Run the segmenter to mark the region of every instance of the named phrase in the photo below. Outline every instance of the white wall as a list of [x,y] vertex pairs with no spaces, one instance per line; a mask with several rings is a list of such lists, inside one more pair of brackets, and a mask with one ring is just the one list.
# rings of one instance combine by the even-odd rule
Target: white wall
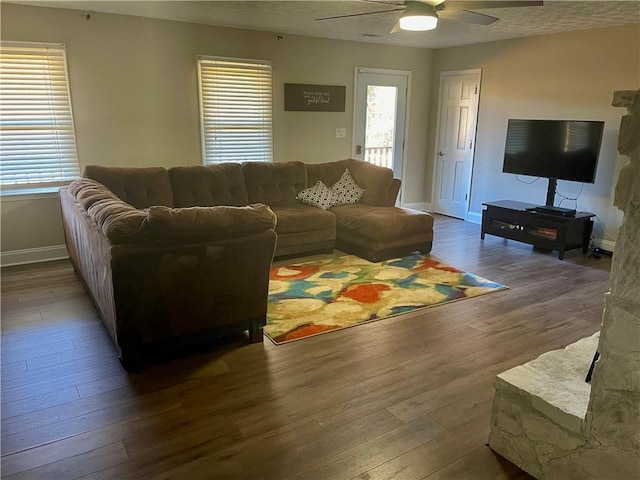
[[[428,117],[431,85],[431,50],[396,47],[286,35],[280,41],[274,33],[233,29],[134,17],[95,13],[88,22],[81,11],[34,7],[1,3],[1,40],[66,43],[70,83],[81,167],[90,164],[117,166],[165,166],[201,164],[196,64],[198,54],[272,60],[274,72],[274,157],[276,161],[298,160],[313,163],[349,158],[351,154],[354,68],[359,66],[412,71],[411,114],[409,121],[405,187],[405,202],[421,202],[425,199],[424,182],[426,171]],[[2,253],[64,244],[57,198],[14,200],[2,204]],[[338,85],[347,85],[346,112],[285,112],[283,106],[284,82]],[[337,127],[347,127],[347,138],[335,139]]]
[[[539,204],[545,203],[547,181],[543,179],[531,185],[518,182],[515,175],[501,173],[507,120],[513,118],[583,119],[605,120],[605,130],[595,184],[585,184],[577,204],[577,209],[596,213],[609,232],[616,236],[623,215],[612,204],[613,191],[619,169],[628,159],[617,154],[616,145],[622,111],[610,105],[614,90],[636,90],[640,76],[640,26],[636,25],[532,37],[461,47],[436,50],[433,58],[432,105],[437,105],[440,72],[473,68],[482,68],[482,80],[470,209],[477,219],[483,202],[504,199],[510,199]],[[427,198],[431,197],[437,113],[434,108],[431,112],[429,159],[426,187]],[[558,191],[567,197],[575,197],[581,188],[581,183],[559,181]],[[594,230],[596,238],[604,238],[603,225],[597,221]],[[561,206],[575,209],[575,202],[564,201]],[[519,176],[528,182],[534,178]]]

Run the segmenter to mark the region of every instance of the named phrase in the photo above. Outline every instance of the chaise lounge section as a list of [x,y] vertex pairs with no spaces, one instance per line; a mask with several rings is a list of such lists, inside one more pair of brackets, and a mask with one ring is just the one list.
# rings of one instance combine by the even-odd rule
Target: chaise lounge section
[[[394,178],[392,170],[354,159],[348,159],[318,164],[306,164],[299,162],[281,162],[269,163],[249,162],[242,165],[249,202],[267,204],[277,216],[276,232],[278,236],[275,256],[279,257],[321,252],[331,252],[334,248],[376,262],[418,251],[429,254],[433,240],[433,217],[427,213],[395,206],[401,183],[399,179]],[[326,210],[300,203],[296,197],[299,192],[314,185],[320,180],[329,187],[337,182],[347,169],[355,181],[365,192],[357,203],[337,205]]]

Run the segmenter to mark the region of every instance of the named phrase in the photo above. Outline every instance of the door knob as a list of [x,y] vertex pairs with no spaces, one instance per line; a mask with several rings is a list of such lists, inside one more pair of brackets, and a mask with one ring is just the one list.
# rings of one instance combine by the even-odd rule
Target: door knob
[[443,151],[439,151],[438,155],[440,156],[444,156],[446,155]]

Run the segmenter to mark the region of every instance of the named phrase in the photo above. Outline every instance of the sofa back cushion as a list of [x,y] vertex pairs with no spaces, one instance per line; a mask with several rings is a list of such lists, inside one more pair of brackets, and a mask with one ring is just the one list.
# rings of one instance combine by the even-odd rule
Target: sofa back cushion
[[397,192],[397,185],[394,181],[392,169],[377,166],[367,162],[353,159],[348,159],[333,162],[318,164],[306,164],[308,181],[311,186],[320,180],[329,187],[335,184],[341,177],[344,171],[348,168],[353,178],[358,185],[365,190],[359,202],[369,205],[382,206],[393,206],[396,200]]
[[261,203],[271,206],[283,206],[297,204],[296,194],[307,187],[307,178],[305,166],[302,162],[295,161],[293,162],[246,162],[242,166],[249,203]]
[[217,165],[203,166],[194,166],[174,167],[168,170],[174,197],[174,204],[176,208],[199,206],[205,207],[226,205],[231,206],[243,206],[249,204],[241,165],[237,163],[222,163]]
[[135,168],[109,167],[94,165],[89,165],[84,168],[83,177],[94,180],[104,185],[120,199],[138,209],[142,209],[157,205],[173,207],[174,200],[168,171],[164,168],[160,167]]

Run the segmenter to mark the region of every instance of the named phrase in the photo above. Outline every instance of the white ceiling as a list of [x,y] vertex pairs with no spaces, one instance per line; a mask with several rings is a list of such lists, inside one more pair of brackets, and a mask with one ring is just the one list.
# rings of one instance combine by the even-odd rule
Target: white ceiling
[[[508,8],[492,8],[475,11],[501,18],[490,26],[481,26],[441,19],[436,30],[428,32],[410,32],[388,33],[399,18],[400,12],[378,14],[320,21],[314,20],[321,17],[380,11],[394,6],[360,0],[323,0],[271,1],[265,0],[243,1],[230,0],[220,1],[102,1],[68,1],[64,0],[32,1],[5,0],[6,3],[17,3],[49,7],[76,9],[85,12],[99,12],[138,16],[195,23],[251,29],[284,34],[296,34],[336,39],[428,48],[438,48],[486,42],[519,37],[629,24],[640,24],[640,0],[624,1],[584,0],[580,1],[544,0],[544,6]],[[384,0],[391,3],[403,4],[403,0]],[[442,0],[423,0],[433,4]]]

